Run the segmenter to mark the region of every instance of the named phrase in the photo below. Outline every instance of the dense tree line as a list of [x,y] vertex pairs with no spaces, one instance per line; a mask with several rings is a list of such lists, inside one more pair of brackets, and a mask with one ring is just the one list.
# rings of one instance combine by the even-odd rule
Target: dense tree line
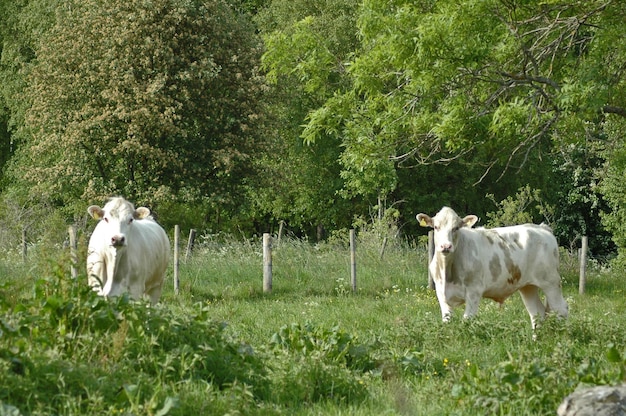
[[621,1],[433,0],[411,1],[285,0],[143,0],[115,1],[0,0],[0,165],[2,169],[0,217],[5,224],[18,215],[24,226],[36,227],[38,212],[53,212],[61,223],[83,221],[84,207],[115,193],[152,207],[166,226],[174,223],[214,231],[254,233],[268,230],[284,220],[296,234],[313,236],[359,223],[381,222],[410,234],[418,233],[414,218],[416,212],[435,212],[446,203],[462,213],[477,213],[488,226],[525,220],[550,222],[562,245],[575,246],[580,236],[589,235],[593,253],[604,255],[626,247],[626,194],[622,185],[626,167],[626,41],[623,36],[626,5]]

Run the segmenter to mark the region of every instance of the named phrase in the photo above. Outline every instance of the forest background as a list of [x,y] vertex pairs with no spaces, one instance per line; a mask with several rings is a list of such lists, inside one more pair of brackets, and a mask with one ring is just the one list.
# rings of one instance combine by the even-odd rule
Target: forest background
[[385,231],[412,237],[421,232],[414,217],[417,212],[433,214],[446,204],[463,214],[478,214],[484,225],[506,225],[522,221],[549,222],[562,246],[574,248],[582,236],[588,234],[591,254],[623,264],[626,253],[626,40],[623,34],[626,3],[618,0],[565,1],[495,0],[363,0],[207,0],[0,0],[0,247],[15,247],[23,230],[43,241],[63,241],[67,223],[87,228],[86,207],[116,193],[151,209],[167,230],[175,224],[209,233],[253,234],[276,230],[281,220],[294,235],[316,239],[345,228],[379,224]]

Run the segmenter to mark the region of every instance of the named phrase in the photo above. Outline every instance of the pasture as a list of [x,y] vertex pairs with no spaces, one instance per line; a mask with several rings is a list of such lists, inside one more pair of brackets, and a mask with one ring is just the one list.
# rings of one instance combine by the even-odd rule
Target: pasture
[[462,308],[456,309],[451,322],[443,325],[434,291],[427,288],[426,247],[421,242],[391,241],[380,259],[380,240],[361,234],[357,248],[358,293],[351,293],[348,242],[339,237],[317,245],[287,238],[273,251],[273,293],[262,292],[262,251],[260,239],[238,241],[220,236],[200,237],[192,257],[180,265],[180,295],[174,295],[171,267],[160,304],[154,307],[122,297],[111,300],[99,298],[87,288],[82,252],[77,281],[70,278],[68,253],[61,248],[31,247],[25,264],[16,253],[6,252],[0,259],[0,414],[229,415],[553,415],[562,399],[579,386],[621,383],[626,373],[626,309],[624,276],[590,263],[586,295],[578,295],[578,262],[564,251],[561,262],[563,290],[571,311],[569,320],[547,319],[537,331],[537,341],[533,341],[528,315],[517,293],[502,306],[484,299],[474,320],[462,321]]

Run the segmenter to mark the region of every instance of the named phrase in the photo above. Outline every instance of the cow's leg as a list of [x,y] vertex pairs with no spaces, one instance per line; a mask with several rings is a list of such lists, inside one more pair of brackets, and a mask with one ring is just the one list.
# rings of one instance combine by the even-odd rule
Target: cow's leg
[[445,296],[445,289],[440,285],[436,283],[436,292],[437,296],[440,306],[442,317],[443,322],[449,322],[451,318],[452,308],[448,303]]
[[474,317],[478,311],[480,301],[482,297],[481,293],[476,293],[468,291],[465,295],[465,311],[463,317],[467,319]]
[[151,287],[146,290],[146,295],[150,298],[151,304],[155,305],[158,301],[161,295],[162,289],[162,283]]
[[528,285],[519,289],[523,301],[528,312],[530,316],[531,321],[532,329],[535,330],[539,321],[544,318],[545,314],[545,307],[541,300],[539,296],[538,287],[532,285]]
[[567,303],[563,297],[561,288],[557,285],[553,285],[542,289],[546,297],[546,302],[549,309],[555,311],[559,316],[563,318],[567,318],[568,314],[568,307]]
[[146,290],[145,281],[136,275],[132,275],[134,276],[129,277],[127,282],[128,291],[134,299],[141,300]]

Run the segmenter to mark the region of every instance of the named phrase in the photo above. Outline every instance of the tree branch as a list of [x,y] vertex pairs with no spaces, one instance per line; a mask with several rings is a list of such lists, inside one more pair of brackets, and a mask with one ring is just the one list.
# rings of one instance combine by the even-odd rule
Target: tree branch
[[609,114],[615,114],[626,118],[626,108],[614,106],[606,105],[601,108],[602,113]]

